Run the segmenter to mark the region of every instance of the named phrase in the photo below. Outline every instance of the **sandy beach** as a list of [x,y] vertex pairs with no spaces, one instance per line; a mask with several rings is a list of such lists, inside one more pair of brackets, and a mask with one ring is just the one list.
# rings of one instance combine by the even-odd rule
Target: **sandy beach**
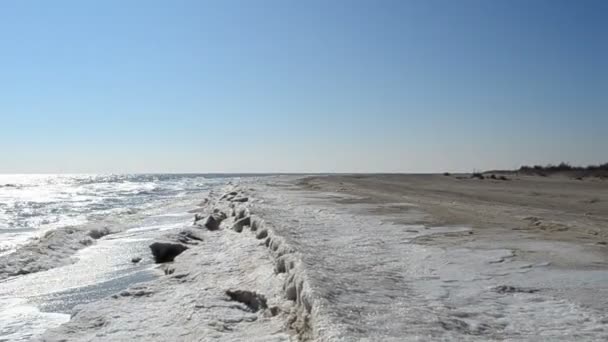
[[[233,184],[209,195],[196,211],[199,220],[191,227],[171,231],[160,240],[185,244],[188,248],[171,262],[155,267],[158,278],[95,302],[76,307],[69,322],[44,333],[40,341],[126,341],[134,338],[155,341],[177,340],[182,341],[331,341],[508,340],[513,341],[602,340],[608,337],[608,292],[607,259],[608,183],[600,180],[571,180],[566,178],[509,176],[509,181],[472,179],[464,175],[334,175],[330,176],[275,176],[244,184]],[[208,230],[202,222],[219,213],[227,214],[217,230]],[[184,230],[197,238],[183,240]]]
[[0,188],[0,342],[254,342],[608,341],[608,4],[606,0],[432,1],[199,1],[8,1],[2,4],[0,14],[2,97]]
[[[533,234],[535,238],[557,241],[563,241],[603,246],[608,240],[608,181],[597,179],[577,180],[564,177],[509,176],[508,180],[473,179],[466,175],[378,175],[356,176],[311,177],[298,183],[304,188],[319,191],[330,191],[349,194],[361,197],[360,203],[383,204],[394,202],[408,202],[423,210],[426,215],[419,221],[407,219],[395,222],[407,224],[423,223],[429,225],[467,225],[474,229],[476,235],[497,234],[493,229],[520,231]],[[379,214],[391,214],[402,211],[398,207],[386,209],[380,206],[372,212]]]

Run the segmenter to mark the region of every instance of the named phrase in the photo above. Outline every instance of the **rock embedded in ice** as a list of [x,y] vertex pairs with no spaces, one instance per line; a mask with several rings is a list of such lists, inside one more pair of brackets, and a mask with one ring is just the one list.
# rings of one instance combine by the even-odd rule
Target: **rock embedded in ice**
[[149,246],[154,257],[156,263],[160,263],[169,262],[173,261],[176,256],[177,256],[187,249],[188,247],[178,243],[162,242],[155,242]]
[[235,214],[232,216],[235,216],[235,220],[239,220],[249,215],[249,213],[247,209],[243,207],[236,209],[234,211]]
[[263,239],[267,237],[268,235],[268,233],[266,229],[264,229],[259,232],[258,233],[256,236],[257,239]]
[[501,285],[494,288],[493,289],[494,291],[500,294],[513,293],[534,293],[539,291],[538,289],[526,288],[517,287],[508,285]]
[[[209,230],[217,230],[220,228],[220,224],[225,218],[226,220],[226,214],[220,211],[221,212],[216,212],[206,217],[206,218],[202,224],[203,226]],[[199,221],[195,224],[200,225]]]
[[229,201],[231,201],[234,197],[238,195],[238,192],[234,191],[227,193],[221,196],[220,199],[220,200],[224,200],[225,199]]
[[276,274],[285,273],[286,271],[286,266],[285,259],[281,257],[279,258],[277,258],[275,264],[275,272]]
[[95,242],[92,239],[87,237],[88,238],[85,238],[81,240],[80,239],[80,243],[84,246],[89,246],[93,244]]
[[230,201],[234,202],[238,202],[240,203],[247,202],[249,200],[248,197],[236,197],[238,198],[234,198]]
[[240,302],[244,304],[251,309],[252,312],[256,312],[260,310],[268,309],[266,297],[253,291],[241,290],[227,290],[226,293],[232,300]]
[[90,230],[89,232],[89,236],[94,239],[99,239],[104,236],[111,234],[111,232],[108,227],[104,227],[102,228],[95,228]]
[[251,220],[249,216],[242,218],[235,222],[232,228],[235,231],[241,233],[244,227],[245,226],[250,226],[251,224]]
[[194,217],[194,223],[195,223],[207,217],[204,214],[200,213],[196,213]]
[[262,221],[259,217],[255,216],[251,216],[251,222],[250,227],[251,231],[257,231],[258,228],[261,227],[262,223]]
[[183,229],[177,236],[177,240],[182,243],[191,244],[197,244],[197,241],[203,241],[203,237],[200,234],[200,233],[191,229]]
[[138,297],[149,296],[154,293],[153,292],[153,291],[144,286],[139,286],[141,287],[134,287],[123,291],[118,295],[113,295],[112,297],[116,299],[120,296],[121,297]]
[[208,230],[218,230],[220,226],[221,221],[216,219],[213,215],[209,215],[205,220],[203,224]]
[[131,260],[132,263],[138,263],[143,259],[140,257],[133,257]]
[[277,316],[280,313],[281,309],[277,306],[272,306],[274,307],[270,307],[269,313],[271,317]]

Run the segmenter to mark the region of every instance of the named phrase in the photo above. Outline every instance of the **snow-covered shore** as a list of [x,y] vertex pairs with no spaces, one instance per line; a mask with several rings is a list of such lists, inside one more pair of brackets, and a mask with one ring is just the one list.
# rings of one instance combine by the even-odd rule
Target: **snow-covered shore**
[[[303,340],[328,341],[509,340],[513,341],[564,340],[596,341],[608,338],[608,316],[604,306],[592,304],[604,299],[589,297],[606,292],[608,279],[602,265],[606,257],[596,249],[573,243],[537,240],[532,235],[498,229],[483,233],[464,225],[432,226],[427,213],[412,202],[383,202],[373,195],[362,197],[343,192],[311,191],[294,185],[293,177],[275,177],[270,181],[231,187],[205,201],[197,212],[197,220],[192,227],[166,234],[163,241],[184,243],[188,248],[171,262],[157,266],[158,278],[101,300],[78,307],[69,322],[44,334],[41,341],[124,341],[131,340],[162,341],[246,341]],[[210,216],[221,220],[220,229],[205,226]]]
[[[71,320],[59,328],[48,331],[40,340],[45,341],[59,341],[67,339],[71,341],[125,341],[134,339],[150,341],[199,341],[203,340],[240,341],[288,341],[296,339],[297,334],[307,334],[305,318],[299,314],[302,298],[292,298],[290,283],[301,293],[301,285],[295,285],[295,279],[286,280],[285,268],[277,268],[280,259],[292,251],[285,246],[280,246],[280,239],[275,237],[260,218],[250,214],[251,201],[243,189],[229,189],[239,194],[238,198],[212,197],[206,200],[199,211],[208,215],[222,213],[226,216],[217,230],[204,228],[206,215],[197,214],[198,222],[191,228],[187,228],[178,233],[174,232],[168,233],[163,240],[169,243],[180,242],[189,247],[172,262],[161,264],[157,271],[164,273],[158,280],[138,285],[106,299],[76,308]],[[248,220],[245,229],[238,229],[244,218]],[[287,267],[295,268],[295,264]]]

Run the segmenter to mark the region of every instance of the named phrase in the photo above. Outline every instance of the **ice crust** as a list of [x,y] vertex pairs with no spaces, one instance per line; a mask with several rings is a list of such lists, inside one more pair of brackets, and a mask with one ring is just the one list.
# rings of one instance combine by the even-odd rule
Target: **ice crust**
[[[203,230],[202,241],[179,255],[173,262],[158,267],[163,274],[159,279],[142,284],[103,300],[76,308],[71,321],[42,335],[42,341],[124,341],[131,340],[162,341],[276,341],[304,340],[327,341],[484,341],[499,340],[518,341],[559,340],[595,341],[608,339],[608,318],[605,311],[583,305],[570,294],[581,288],[593,288],[601,292],[608,281],[606,273],[587,269],[576,272],[551,267],[549,262],[528,263],[515,258],[514,250],[498,243],[482,243],[456,247],[416,242],[420,237],[450,233],[467,233],[468,227],[442,227],[408,226],[386,223],[385,217],[357,214],[364,204],[336,205],[334,200],[344,194],[325,195],[293,189],[286,183],[280,188],[260,182],[225,189],[225,193],[238,192],[239,198],[248,197],[248,202],[234,202],[216,195],[205,202],[206,214],[217,208],[227,214],[219,230]],[[263,296],[265,304],[253,306],[246,300],[237,300],[227,294],[237,291]],[[583,250],[564,248],[574,258],[594,258]],[[234,231],[234,223],[244,215],[250,218],[250,223]],[[546,248],[545,242],[539,242],[538,248]],[[532,240],[528,248],[536,248]]]

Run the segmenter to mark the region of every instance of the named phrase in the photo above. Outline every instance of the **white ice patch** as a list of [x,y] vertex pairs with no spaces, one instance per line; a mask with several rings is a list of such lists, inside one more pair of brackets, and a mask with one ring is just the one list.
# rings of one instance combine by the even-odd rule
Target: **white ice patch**
[[[133,228],[126,230],[126,232],[139,232],[148,231],[161,230],[159,231],[170,230],[180,228],[187,226],[187,222],[180,222],[178,223],[164,224],[156,225],[152,225]],[[169,217],[174,217],[172,216],[166,216]]]
[[[292,307],[291,302],[285,299],[282,286],[285,274],[275,274],[273,260],[264,244],[250,231],[237,232],[230,229],[235,219],[231,217],[225,220],[222,230],[213,231],[193,227],[203,238],[177,257],[174,262],[158,266],[167,274],[154,282],[142,284],[97,302],[81,307],[69,323],[44,334],[44,341],[60,341],[68,337],[70,341],[125,341],[129,340],[166,341],[294,341],[293,336],[285,331],[285,320]],[[227,290],[244,291],[265,298],[262,309],[229,296]]]
[[8,299],[4,298],[0,298],[0,306],[3,310],[0,310],[0,341],[14,341],[12,342],[28,341],[44,332],[46,329],[56,327],[68,321],[71,317],[67,314],[51,313],[42,312],[35,307],[27,304],[25,300],[21,299],[13,298]]
[[[537,340],[539,336],[550,339],[595,341],[608,338],[608,317],[605,310],[599,311],[578,303],[571,294],[590,287],[602,293],[608,283],[608,274],[591,270],[563,270],[551,267],[543,260],[533,263],[517,261],[505,235],[489,245],[485,242],[459,247],[444,247],[437,241],[418,243],[418,239],[425,236],[467,232],[467,227],[426,227],[418,225],[399,225],[385,222],[387,215],[369,215],[370,204],[360,204],[350,196],[341,201],[335,193],[325,197],[317,192],[268,190],[263,187],[257,194],[264,199],[255,209],[299,252],[303,261],[314,300],[312,323],[318,340],[354,341],[486,340]],[[593,260],[594,256],[571,247],[561,248],[549,241],[537,245],[540,250],[551,246],[565,258]],[[419,214],[409,209],[391,216],[395,218]],[[534,241],[528,241],[530,249],[535,249]]]

